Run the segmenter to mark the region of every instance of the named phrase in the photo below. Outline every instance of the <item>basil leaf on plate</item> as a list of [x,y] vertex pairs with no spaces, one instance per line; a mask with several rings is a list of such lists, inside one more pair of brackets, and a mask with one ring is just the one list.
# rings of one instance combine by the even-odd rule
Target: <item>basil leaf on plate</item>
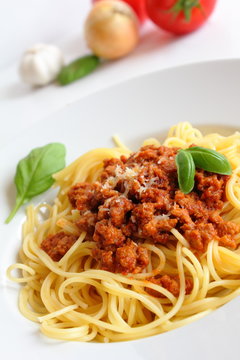
[[60,143],[51,143],[45,146],[33,149],[28,156],[24,158],[18,163],[14,181],[16,186],[17,194],[15,206],[6,221],[6,224],[10,222],[20,207],[37,195],[42,193],[51,187],[54,182],[52,175],[65,167],[65,157],[66,153],[65,146]]
[[76,60],[65,66],[60,72],[57,78],[57,82],[58,81],[60,85],[67,85],[89,74],[95,70],[100,63],[100,60],[97,56],[93,55],[87,55]]
[[180,190],[185,194],[187,194],[191,192],[194,186],[195,168],[195,166],[191,153],[184,150],[180,150],[176,156],[176,160],[178,178],[178,182]]
[[198,168],[211,172],[224,175],[229,175],[233,172],[232,171],[231,165],[226,157],[218,152],[214,150],[209,149],[197,146],[193,147],[191,147],[185,150],[192,155],[195,165]]

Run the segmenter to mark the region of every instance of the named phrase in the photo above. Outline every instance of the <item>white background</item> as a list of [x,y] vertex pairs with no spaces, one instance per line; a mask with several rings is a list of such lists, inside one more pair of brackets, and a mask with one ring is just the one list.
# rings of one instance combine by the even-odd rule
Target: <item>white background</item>
[[[90,0],[2,0],[0,7],[0,118],[1,125],[0,136],[0,146],[13,141],[16,136],[27,131],[28,127],[53,113],[87,94],[133,77],[160,69],[188,63],[227,58],[240,58],[240,0],[218,0],[217,8],[207,24],[193,34],[183,37],[174,37],[160,30],[148,21],[142,29],[142,39],[137,49],[126,58],[106,64],[90,76],[67,87],[58,87],[54,85],[39,89],[32,89],[21,82],[18,76],[18,67],[22,52],[37,42],[51,43],[60,47],[64,53],[66,62],[87,53],[87,48],[84,42],[83,31],[84,20],[90,8]],[[84,121],[83,117],[78,121]],[[92,119],[93,122],[100,119]],[[184,92],[184,82],[182,86]]]

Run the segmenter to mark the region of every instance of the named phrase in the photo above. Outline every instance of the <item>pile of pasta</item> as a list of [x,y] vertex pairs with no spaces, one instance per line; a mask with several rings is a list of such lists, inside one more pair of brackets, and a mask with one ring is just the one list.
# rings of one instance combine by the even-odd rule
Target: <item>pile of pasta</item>
[[[130,151],[115,137],[117,147],[110,149],[98,149],[90,151],[54,176],[60,190],[52,205],[43,203],[34,208],[32,205],[27,208],[27,218],[23,226],[23,238],[19,256],[20,262],[10,266],[7,271],[9,279],[22,284],[19,297],[19,307],[22,314],[27,318],[40,324],[40,330],[49,337],[64,340],[108,342],[131,340],[162,333],[187,324],[202,317],[240,294],[240,247],[233,251],[221,246],[215,241],[210,242],[206,252],[197,257],[191,250],[187,240],[176,230],[172,232],[176,238],[176,244],[155,245],[146,242],[141,245],[148,249],[150,256],[149,264],[143,273],[124,275],[105,271],[98,268],[91,255],[95,243],[85,239],[86,233],[82,232],[79,238],[59,262],[54,262],[39,246],[46,236],[62,230],[75,235],[80,233],[74,222],[78,215],[77,210],[73,210],[68,200],[67,193],[70,187],[77,182],[95,182],[101,174],[104,158],[118,158],[122,155],[129,155]],[[193,144],[216,150],[228,158],[234,171],[227,184],[226,191],[227,199],[222,212],[223,218],[240,224],[240,132],[227,137],[216,134],[205,135],[185,122],[172,127],[163,145],[185,148]],[[145,281],[156,274],[178,275],[180,280],[180,292],[178,298],[159,285]],[[185,277],[192,278],[193,288],[189,295],[185,294]],[[147,287],[163,294],[159,298],[152,296],[147,292]],[[160,146],[160,142],[155,139],[147,139],[143,145],[152,144]],[[15,269],[20,269],[21,277],[13,276]],[[240,233],[237,237],[237,242],[240,243]]]

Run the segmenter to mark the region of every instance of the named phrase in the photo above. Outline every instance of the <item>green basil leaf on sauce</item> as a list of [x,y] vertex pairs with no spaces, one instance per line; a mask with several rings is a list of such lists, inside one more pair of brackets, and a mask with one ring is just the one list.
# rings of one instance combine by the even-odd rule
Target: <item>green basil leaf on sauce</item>
[[184,150],[180,150],[176,156],[176,161],[178,177],[178,181],[180,190],[185,194],[187,194],[191,192],[194,186],[195,168],[195,166],[191,153]]
[[95,70],[100,63],[100,59],[97,56],[93,55],[88,55],[83,57],[82,57],[72,62],[61,70],[57,78],[58,83],[61,85],[67,85],[85,76],[86,76]]
[[18,163],[14,181],[16,186],[17,194],[15,206],[6,221],[6,223],[9,223],[15,215],[19,208],[33,198],[33,197],[42,193],[51,187],[54,182],[52,175],[65,167],[65,157],[66,153],[65,146],[60,143],[51,143],[45,146],[33,149],[28,156],[24,158]]
[[195,165],[198,168],[211,172],[224,175],[229,175],[233,172],[232,171],[231,165],[226,157],[218,152],[214,150],[209,149],[197,146],[193,147],[191,147],[185,150],[192,155]]

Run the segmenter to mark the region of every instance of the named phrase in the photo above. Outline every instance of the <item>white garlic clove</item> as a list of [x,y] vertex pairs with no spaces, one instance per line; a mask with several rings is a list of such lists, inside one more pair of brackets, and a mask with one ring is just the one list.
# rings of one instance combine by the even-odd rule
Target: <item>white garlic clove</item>
[[63,59],[63,55],[59,48],[56,47],[56,46],[44,44],[36,44],[31,48],[26,51],[23,56],[20,64],[19,71],[21,77],[24,82],[33,86],[41,86],[46,85],[55,80],[62,67],[64,63]]

